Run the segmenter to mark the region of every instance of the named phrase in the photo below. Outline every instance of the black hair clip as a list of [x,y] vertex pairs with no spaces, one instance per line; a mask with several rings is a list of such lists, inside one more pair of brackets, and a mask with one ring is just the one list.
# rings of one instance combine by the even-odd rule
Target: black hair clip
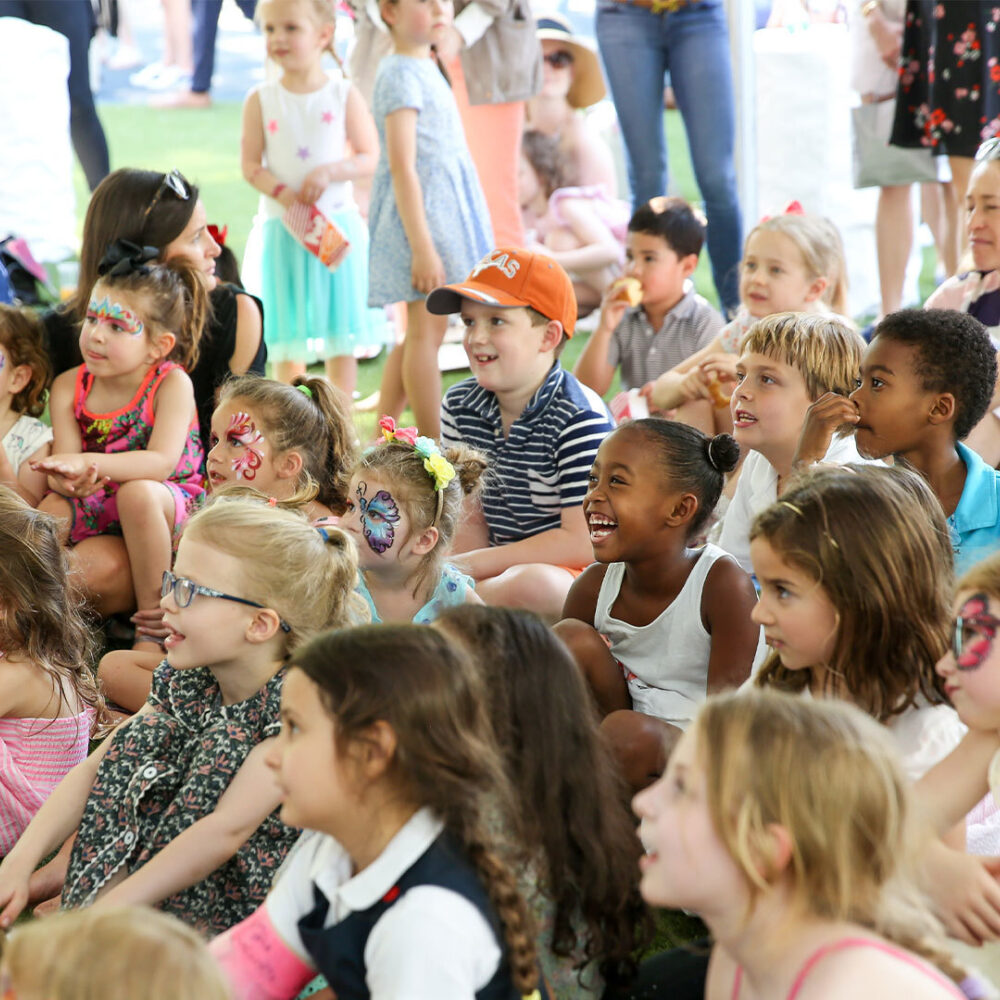
[[98,266],[98,275],[103,276],[123,277],[134,273],[144,275],[150,273],[149,261],[155,261],[159,255],[159,250],[152,246],[141,246],[125,239],[118,239],[109,244]]

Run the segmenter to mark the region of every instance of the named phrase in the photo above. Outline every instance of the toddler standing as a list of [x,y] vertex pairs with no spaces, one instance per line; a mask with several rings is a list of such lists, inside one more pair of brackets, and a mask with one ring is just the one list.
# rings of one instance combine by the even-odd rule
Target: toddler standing
[[[402,383],[421,433],[435,438],[440,434],[441,383],[436,356],[448,322],[427,310],[423,296],[449,281],[459,281],[489,249],[493,240],[486,203],[470,156],[452,91],[432,52],[432,42],[453,20],[453,0],[383,0],[379,10],[393,38],[393,52],[380,61],[374,88],[373,105],[381,151],[373,183],[369,216],[371,243],[369,303],[377,306],[404,300],[407,304],[407,331],[401,348]],[[382,399],[390,398],[389,384],[384,377]],[[387,366],[386,378],[391,377],[393,366]]]
[[[355,347],[382,343],[385,330],[384,312],[367,308],[368,236],[351,192],[351,181],[371,175],[378,145],[371,117],[359,92],[342,76],[328,76],[322,65],[323,54],[333,54],[334,6],[327,0],[266,0],[258,6],[258,17],[265,37],[268,57],[281,68],[281,78],[252,89],[244,104],[241,153],[243,177],[262,194],[259,211],[263,240],[261,268],[266,340],[277,377],[284,382],[305,372],[306,363],[319,356],[326,359],[328,377],[350,397],[356,383]],[[282,214],[297,201],[314,206],[343,231],[352,248],[333,274],[317,257],[298,244],[282,223]]]

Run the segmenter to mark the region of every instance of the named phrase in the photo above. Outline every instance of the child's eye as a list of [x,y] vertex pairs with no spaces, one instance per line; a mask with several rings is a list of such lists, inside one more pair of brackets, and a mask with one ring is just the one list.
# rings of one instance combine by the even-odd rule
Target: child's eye
[[871,377],[871,384],[873,389],[878,389],[882,387],[886,384],[882,379],[875,377]]
[[772,376],[765,374],[761,374],[760,379],[761,383],[767,385],[775,384],[775,380]]
[[506,321],[503,317],[491,317],[491,326],[500,326],[505,325]]
[[863,380],[860,378],[856,378],[853,380],[854,388],[859,390],[863,384]]
[[352,501],[348,500],[345,507],[345,513],[352,513],[355,509],[355,505]]
[[775,585],[775,593],[779,600],[783,600],[792,596],[791,592],[785,587],[781,585]]
[[775,276],[777,276],[783,273],[783,269],[774,265],[770,270],[770,273]]
[[232,434],[228,434],[226,440],[230,447],[238,448],[243,446],[243,443],[238,436]]
[[209,445],[210,443],[210,450],[215,448],[218,445],[219,441],[218,435],[213,432],[210,436]]
[[742,383],[746,377],[746,373],[742,371],[736,371],[736,380],[737,384]]
[[592,485],[597,483],[598,477],[596,473],[592,471],[588,475],[587,479],[588,483]]
[[751,261],[744,261],[743,267],[745,271],[751,271],[755,270],[756,266],[755,262]]
[[613,485],[627,485],[624,479],[619,476],[612,476],[609,481]]

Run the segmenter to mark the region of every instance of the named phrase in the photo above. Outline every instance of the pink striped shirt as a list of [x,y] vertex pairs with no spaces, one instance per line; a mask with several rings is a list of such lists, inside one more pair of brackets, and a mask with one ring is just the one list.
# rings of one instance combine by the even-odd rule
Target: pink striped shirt
[[95,711],[88,705],[80,714],[55,720],[0,717],[0,856],[6,855],[50,793],[70,769],[86,757]]

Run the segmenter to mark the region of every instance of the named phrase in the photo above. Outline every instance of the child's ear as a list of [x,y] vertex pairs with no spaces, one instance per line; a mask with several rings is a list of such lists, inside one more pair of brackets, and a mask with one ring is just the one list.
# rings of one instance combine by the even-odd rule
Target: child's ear
[[559,345],[563,337],[563,327],[560,321],[550,320],[545,328],[540,349],[540,353],[553,350]]
[[248,642],[258,644],[268,641],[278,632],[281,626],[281,619],[277,612],[269,608],[258,609],[246,631],[245,637]]
[[9,384],[9,390],[11,395],[15,395],[24,389],[28,384],[33,373],[31,366],[27,364],[23,364],[14,367],[11,372]]
[[956,403],[954,395],[950,393],[942,393],[936,396],[928,417],[930,423],[936,425],[949,422],[954,419],[956,411]]
[[439,529],[435,526],[430,526],[413,539],[411,550],[415,555],[423,555],[428,553],[434,549],[439,540]]
[[755,865],[761,876],[772,883],[790,864],[793,852],[791,836],[784,826],[771,822],[753,840],[751,851]]
[[177,341],[176,335],[173,332],[165,331],[150,340],[154,361],[159,361],[168,357],[176,345]]
[[387,0],[383,0],[378,6],[379,13],[384,23],[387,27],[391,27],[395,19],[395,4]]
[[367,783],[382,776],[390,767],[397,750],[398,740],[393,728],[386,720],[376,720],[355,741],[354,754],[356,762],[362,771]]
[[699,258],[698,254],[688,254],[680,259],[681,271],[684,278],[689,278],[695,272]]
[[810,302],[818,300],[828,287],[829,283],[826,277],[821,276],[815,279],[810,285],[805,297],[805,301]]
[[304,464],[302,456],[298,451],[290,450],[280,454],[276,459],[276,476],[280,479],[284,479],[297,480],[302,472]]
[[666,523],[671,526],[680,526],[690,521],[697,511],[699,504],[698,498],[694,494],[688,493],[677,499],[667,517]]
[[321,43],[321,48],[326,49],[332,44],[334,36],[335,28],[334,24],[324,24],[320,30],[319,36]]

